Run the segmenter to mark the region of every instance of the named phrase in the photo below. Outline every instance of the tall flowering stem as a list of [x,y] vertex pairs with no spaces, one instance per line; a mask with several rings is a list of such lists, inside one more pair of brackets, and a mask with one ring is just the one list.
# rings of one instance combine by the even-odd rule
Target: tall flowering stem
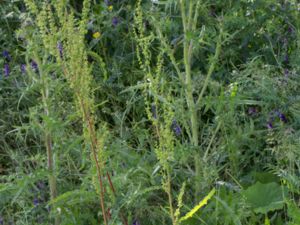
[[[165,193],[167,194],[168,202],[169,215],[173,225],[177,224],[174,207],[174,201],[172,189],[172,169],[169,162],[174,159],[175,135],[180,135],[181,130],[177,122],[173,120],[174,116],[174,110],[171,106],[172,99],[171,90],[166,90],[167,82],[162,76],[165,50],[161,48],[156,60],[157,60],[155,69],[152,69],[151,64],[151,45],[154,39],[154,34],[147,34],[144,24],[144,19],[143,10],[141,6],[141,0],[138,0],[134,20],[135,29],[133,31],[137,45],[137,56],[140,68],[145,75],[145,88],[143,93],[146,106],[146,111],[148,118],[152,123],[154,127],[154,131],[156,134],[156,142],[154,143],[155,153],[158,160],[162,168],[162,187]],[[164,96],[167,102],[161,102],[157,96]]]
[[[91,153],[97,173],[97,177],[99,185],[99,190],[100,204],[103,216],[104,224],[108,224],[109,217],[106,213],[105,204],[105,191],[103,178],[106,174],[109,184],[109,186],[116,197],[116,191],[110,176],[108,172],[104,175],[104,159],[103,148],[104,138],[98,135],[98,130],[96,130],[95,122],[94,109],[95,103],[93,93],[91,68],[88,63],[87,54],[84,38],[87,31],[85,26],[88,22],[88,16],[90,4],[90,0],[85,0],[83,3],[82,17],[78,27],[79,31],[79,36],[75,26],[76,21],[73,14],[66,16],[66,21],[61,21],[62,27],[57,27],[63,34],[62,39],[64,42],[59,41],[57,45],[56,57],[63,69],[64,74],[68,80],[71,87],[73,89],[78,109],[80,110],[82,119],[84,126],[84,136],[91,149]],[[121,211],[119,214],[124,225],[128,225],[126,217]],[[59,15],[60,8],[56,8]],[[64,34],[63,31],[67,31]]]
[[91,69],[88,64],[87,57],[87,53],[85,49],[84,36],[86,32],[85,24],[86,24],[88,17],[88,12],[90,4],[88,0],[84,0],[83,7],[82,20],[79,26],[79,34],[76,30],[74,14],[68,15],[68,20],[61,24],[64,26],[61,29],[66,31],[63,38],[65,39],[64,53],[66,56],[64,60],[61,59],[62,48],[58,47],[58,53],[57,58],[60,62],[62,66],[64,74],[74,92],[77,107],[80,109],[82,119],[84,126],[84,136],[91,149],[91,154],[96,168],[99,187],[100,206],[101,206],[104,224],[108,225],[108,219],[106,213],[104,195],[103,172],[103,164],[101,143],[97,136],[97,132],[95,128],[95,119],[93,109],[95,104],[93,94],[90,90],[92,90],[91,85],[92,80]]
[[87,52],[85,44],[85,37],[87,30],[86,24],[88,23],[91,0],[83,0],[82,7],[81,19],[75,18],[74,13],[68,7],[67,1],[58,0],[54,0],[50,2],[46,1],[42,3],[34,0],[25,0],[26,5],[30,10],[37,17],[36,21],[41,35],[43,46],[48,53],[55,56],[57,62],[61,67],[62,72],[74,94],[75,103],[82,119],[83,127],[83,133],[85,141],[91,150],[92,163],[96,169],[98,185],[96,185],[97,193],[99,189],[99,196],[103,219],[103,224],[108,225],[108,218],[106,214],[104,195],[104,191],[103,172],[104,168],[103,141],[102,137],[96,129],[95,122],[94,109],[95,103],[93,93],[91,68],[88,62]]

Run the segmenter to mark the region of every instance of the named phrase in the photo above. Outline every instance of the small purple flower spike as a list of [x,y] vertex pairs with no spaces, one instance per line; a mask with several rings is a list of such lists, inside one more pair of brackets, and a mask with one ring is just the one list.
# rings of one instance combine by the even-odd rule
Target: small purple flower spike
[[280,113],[279,116],[280,120],[284,123],[287,123],[288,121],[286,117],[283,113]]
[[39,204],[39,200],[36,198],[34,198],[33,202],[34,206],[38,206]]
[[133,225],[141,225],[138,220],[135,220],[133,223]]
[[8,62],[11,61],[11,57],[8,51],[6,50],[4,50],[2,54],[3,56]]
[[4,67],[4,74],[7,78],[8,77],[10,73],[10,69],[9,64],[5,64]]
[[119,19],[117,17],[113,17],[112,21],[112,25],[116,27],[119,23]]
[[4,218],[3,220],[2,216],[0,216],[0,225],[3,225],[4,223]]
[[31,67],[34,72],[38,72],[38,65],[33,59],[31,62]]
[[180,127],[176,120],[173,120],[171,127],[177,137],[181,135],[182,132]]
[[24,74],[26,73],[26,64],[21,64],[20,67],[21,73]]
[[272,122],[268,122],[267,125],[268,130],[269,129],[273,129],[273,125]]

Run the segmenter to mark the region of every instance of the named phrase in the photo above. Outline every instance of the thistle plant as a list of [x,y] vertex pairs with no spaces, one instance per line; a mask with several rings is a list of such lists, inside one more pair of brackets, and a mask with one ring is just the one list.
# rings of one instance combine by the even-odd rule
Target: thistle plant
[[[224,42],[223,38],[225,34],[222,28],[222,23],[220,23],[219,30],[219,34],[216,41],[214,54],[209,61],[209,64],[206,76],[202,85],[199,93],[195,92],[194,80],[201,74],[195,74],[192,69],[193,65],[193,58],[199,47],[199,39],[202,40],[204,31],[203,27],[199,30],[199,12],[201,7],[205,7],[205,4],[201,1],[190,0],[188,1],[180,0],[179,3],[180,8],[183,32],[183,39],[182,41],[183,45],[182,49],[183,53],[183,60],[177,59],[175,55],[177,48],[173,49],[171,43],[168,43],[167,39],[164,35],[160,26],[156,25],[156,33],[172,64],[176,72],[181,83],[181,87],[183,91],[187,109],[187,115],[189,115],[189,121],[186,132],[189,134],[190,142],[195,149],[199,149],[201,142],[199,132],[199,123],[201,120],[200,110],[202,106],[202,102],[212,75],[216,67],[220,55],[222,43]],[[199,184],[202,152],[196,152],[194,159],[196,176],[195,189],[196,189],[195,196],[199,196],[200,189]],[[155,18],[153,17],[155,24],[158,24]],[[184,70],[181,69],[182,66]]]
[[[163,39],[156,58],[156,65],[154,70],[151,66],[153,60],[150,49],[155,39],[153,33],[145,31],[143,20],[143,12],[140,5],[141,1],[137,2],[135,17],[135,28],[133,31],[137,44],[137,56],[140,68],[145,74],[145,87],[143,93],[146,106],[146,111],[148,118],[152,123],[154,128],[153,132],[155,133],[157,139],[154,145],[156,156],[162,168],[162,187],[168,197],[169,216],[173,225],[179,224],[183,221],[189,218],[211,198],[215,192],[214,189],[196,206],[188,213],[184,217],[180,217],[181,211],[183,204],[183,197],[185,193],[185,183],[183,183],[177,198],[177,207],[175,210],[172,183],[172,169],[171,162],[174,162],[175,147],[179,144],[178,138],[183,132],[178,122],[175,118],[175,109],[176,105],[172,92],[174,92],[170,78],[167,77],[164,65],[165,55],[169,56],[178,74],[186,95],[187,106],[191,113],[192,135],[192,145],[198,146],[198,127],[197,123],[198,117],[196,107],[196,103],[193,98],[193,93],[191,73],[191,58],[192,41],[189,46],[185,45],[184,49],[190,51],[183,54],[186,57],[184,61],[185,69],[185,73],[181,71],[170,48]],[[158,26],[157,31],[162,39],[162,34]],[[213,70],[212,68],[209,77]],[[217,58],[219,53],[217,53]]]
[[[27,71],[30,76],[32,80],[37,80],[40,85],[40,92],[42,103],[43,114],[42,115],[43,121],[40,125],[43,132],[44,145],[46,149],[47,157],[48,180],[50,193],[50,200],[54,200],[58,196],[57,185],[57,171],[55,159],[54,155],[57,154],[54,150],[53,146],[54,142],[55,130],[51,124],[51,120],[55,121],[55,114],[53,110],[51,95],[53,85],[51,84],[51,80],[49,68],[45,68],[46,58],[41,59],[38,54],[36,48],[35,42],[33,42],[31,47],[28,46],[28,50],[32,50],[32,55],[35,61],[35,66],[31,68],[29,67],[28,71]],[[54,224],[56,225],[60,224],[59,216],[55,216],[55,220]],[[30,53],[27,54],[30,55]]]

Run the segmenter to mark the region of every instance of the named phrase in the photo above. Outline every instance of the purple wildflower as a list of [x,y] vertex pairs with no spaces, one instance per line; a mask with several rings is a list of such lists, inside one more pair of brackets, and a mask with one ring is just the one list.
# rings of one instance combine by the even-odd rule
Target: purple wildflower
[[9,76],[10,72],[10,69],[9,64],[5,64],[4,67],[4,73],[6,77]]
[[24,74],[26,73],[26,64],[21,64],[20,67],[21,73]]
[[137,220],[136,219],[133,223],[133,225],[140,225],[139,221]]
[[282,122],[287,123],[287,119],[285,115],[279,111],[277,110],[276,109],[275,113]]
[[35,197],[33,201],[34,206],[38,206],[39,205],[39,201],[38,198]]
[[153,104],[152,103],[151,109],[153,118],[156,119],[157,119],[157,115],[156,106]]
[[181,135],[181,131],[182,132],[180,127],[176,120],[174,119],[172,123],[171,127],[177,137]]
[[34,72],[38,72],[38,65],[33,59],[31,62],[31,67]]
[[117,17],[113,17],[112,21],[112,25],[116,27],[119,23],[119,19]]
[[2,216],[0,216],[0,225],[3,225],[4,223],[4,218],[3,220]]
[[257,112],[258,112],[256,107],[249,107],[248,110],[248,115],[253,116],[257,114]]
[[4,50],[2,54],[3,56],[8,62],[11,61],[11,57],[8,51],[6,50]]
[[283,113],[279,113],[279,117],[280,119],[283,123],[287,123],[288,122],[286,117]]
[[269,121],[267,124],[267,128],[269,129],[273,129],[273,125],[272,122]]
[[60,57],[62,60],[63,56],[63,44],[60,42],[58,42],[57,44],[57,48],[59,51]]

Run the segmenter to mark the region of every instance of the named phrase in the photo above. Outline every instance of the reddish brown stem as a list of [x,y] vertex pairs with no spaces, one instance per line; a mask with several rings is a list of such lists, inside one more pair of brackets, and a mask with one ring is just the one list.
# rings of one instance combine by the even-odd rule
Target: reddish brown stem
[[78,96],[82,109],[85,122],[87,123],[89,131],[91,142],[91,146],[92,152],[96,167],[98,179],[100,187],[100,203],[103,215],[104,223],[106,225],[107,225],[107,220],[104,202],[104,189],[103,182],[101,174],[101,169],[97,156],[97,145],[98,147],[97,138],[95,132],[94,124],[90,115],[89,111],[85,105],[82,99]]
[[116,192],[110,177],[110,175],[107,171],[106,175],[107,173],[108,182],[109,180],[110,187],[114,194],[116,194]]
[[[89,132],[91,143],[91,147],[94,160],[96,165],[97,175],[99,183],[100,189],[100,204],[103,216],[104,224],[107,225],[107,219],[104,202],[104,187],[102,178],[101,173],[101,169],[97,156],[97,148],[98,144],[96,134],[95,136],[95,131],[94,122],[91,117],[89,109],[90,110],[84,103],[84,101],[80,94],[81,93],[76,93],[76,96],[80,104],[81,109],[83,114],[83,121],[87,124]],[[68,73],[66,68],[63,65],[63,71],[67,78],[68,77]],[[70,80],[73,77],[69,77]]]

